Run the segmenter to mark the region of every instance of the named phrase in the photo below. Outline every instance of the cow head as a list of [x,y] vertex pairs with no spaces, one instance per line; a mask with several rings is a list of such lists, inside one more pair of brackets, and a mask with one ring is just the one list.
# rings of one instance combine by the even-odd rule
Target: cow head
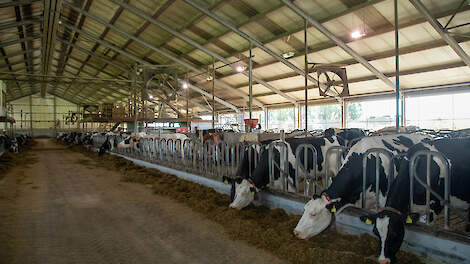
[[367,224],[373,225],[373,231],[380,241],[380,254],[378,260],[380,264],[392,264],[396,262],[396,255],[400,248],[404,238],[405,228],[405,224],[410,224],[418,221],[419,215],[417,214],[404,215],[398,211],[384,210],[376,214],[361,217],[361,220]]
[[308,239],[320,233],[326,229],[330,224],[332,220],[332,216],[331,209],[328,208],[331,203],[327,198],[328,197],[321,195],[323,196],[314,196],[304,207],[304,212],[300,220],[294,230],[294,234],[296,238],[303,239]]
[[231,184],[231,202],[229,207],[240,210],[244,208],[250,204],[255,199],[257,194],[257,190],[253,183],[246,179],[239,177],[233,179],[225,176],[224,175],[223,180],[225,184]]

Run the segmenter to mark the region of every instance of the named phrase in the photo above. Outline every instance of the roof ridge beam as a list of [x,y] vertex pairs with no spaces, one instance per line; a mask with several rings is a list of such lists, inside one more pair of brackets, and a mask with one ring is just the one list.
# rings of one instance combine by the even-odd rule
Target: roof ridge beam
[[468,55],[460,46],[455,40],[442,26],[431,14],[428,10],[423,4],[420,0],[409,0],[416,9],[422,14],[441,37],[454,51],[462,60],[466,65],[470,67],[470,58]]

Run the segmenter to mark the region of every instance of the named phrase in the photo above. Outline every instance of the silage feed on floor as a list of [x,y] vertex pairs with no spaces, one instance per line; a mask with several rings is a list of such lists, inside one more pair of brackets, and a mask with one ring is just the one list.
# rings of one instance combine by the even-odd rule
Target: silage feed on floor
[[37,159],[34,154],[30,152],[31,148],[35,145],[35,141],[31,140],[28,145],[21,147],[21,151],[18,153],[13,153],[7,152],[0,156],[0,180],[13,168],[17,166],[28,166],[28,164],[36,163]]
[[[86,152],[87,155],[99,160],[96,165],[112,169],[121,174],[121,181],[151,185],[155,194],[167,196],[186,205],[210,219],[224,226],[227,233],[232,239],[244,241],[257,248],[266,250],[280,258],[293,263],[328,263],[332,264],[371,263],[377,263],[378,241],[374,237],[365,234],[357,236],[340,233],[331,228],[309,240],[301,240],[294,238],[292,232],[301,216],[291,215],[280,209],[270,209],[264,206],[257,206],[251,205],[240,211],[228,208],[229,196],[218,193],[210,188],[195,183],[180,179],[176,176],[165,174],[153,169],[146,168],[136,165],[132,162],[120,157],[109,155],[99,157],[96,153]],[[410,253],[402,251],[398,255],[398,263],[422,263],[418,257]]]

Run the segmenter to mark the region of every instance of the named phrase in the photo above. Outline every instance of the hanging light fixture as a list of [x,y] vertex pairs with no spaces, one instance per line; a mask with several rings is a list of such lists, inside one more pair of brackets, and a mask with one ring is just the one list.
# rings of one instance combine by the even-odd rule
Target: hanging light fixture
[[243,72],[244,70],[245,72],[246,67],[242,65],[241,65],[237,64],[239,65],[235,65],[235,71],[239,73]]

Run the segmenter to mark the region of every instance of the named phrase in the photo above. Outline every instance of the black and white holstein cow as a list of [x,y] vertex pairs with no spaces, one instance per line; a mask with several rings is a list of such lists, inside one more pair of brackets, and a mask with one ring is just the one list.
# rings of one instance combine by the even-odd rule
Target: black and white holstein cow
[[[231,201],[230,208],[242,209],[250,204],[255,198],[258,191],[264,188],[268,185],[270,180],[269,175],[269,159],[268,142],[261,143],[264,144],[260,152],[260,157],[256,168],[250,168],[247,152],[250,150],[245,150],[245,154],[237,169],[237,177],[233,179],[228,177],[223,178],[224,182],[232,184],[231,191]],[[294,170],[295,166],[295,153],[298,146],[302,144],[312,144],[317,153],[317,175],[321,176],[324,172],[326,151],[333,146],[340,146],[343,141],[335,136],[329,137],[301,137],[287,138],[286,142],[288,146],[289,174],[287,191],[295,191],[295,174]],[[335,169],[337,160],[336,154],[332,154],[329,159],[329,168]],[[280,186],[279,169],[274,165],[274,172],[275,178],[274,186]],[[275,161],[279,164],[280,156],[280,151],[276,147],[273,151]],[[311,153],[309,150],[308,155],[308,166],[307,170],[311,171],[313,168]],[[301,151],[301,161],[305,152]],[[249,170],[252,169],[251,177],[249,177]]]
[[[399,172],[389,191],[384,209],[377,214],[361,217],[362,220],[369,224],[374,224],[373,231],[380,239],[380,248],[379,263],[384,264],[395,263],[396,259],[396,254],[400,248],[404,238],[405,229],[404,227],[405,223],[411,223],[417,220],[416,214],[410,214],[410,177],[409,173],[410,159],[417,151],[424,150],[439,151],[447,158],[451,165],[450,192],[451,205],[467,209],[470,202],[470,138],[462,138],[458,139],[442,139],[425,141],[417,144],[409,149],[406,157],[402,158],[399,167]],[[445,170],[441,161],[433,159],[431,161],[431,187],[435,191],[442,197],[444,197],[444,176]],[[413,191],[413,203],[417,205],[425,205],[426,201],[426,189],[414,179]],[[416,172],[421,181],[426,182],[426,159],[418,158]],[[441,212],[443,207],[437,197],[431,194],[431,210],[432,216]],[[431,217],[431,221],[435,217]]]
[[[293,232],[296,237],[302,239],[307,239],[318,234],[327,228],[331,223],[332,219],[332,214],[343,207],[348,204],[354,204],[362,200],[362,194],[363,160],[364,155],[370,148],[382,148],[388,150],[394,155],[405,153],[413,145],[430,137],[422,134],[397,134],[393,135],[389,135],[369,137],[364,137],[353,146],[349,151],[337,175],[333,179],[331,185],[323,192],[321,196],[314,196],[304,207],[304,213]],[[396,167],[390,161],[381,154],[379,154],[380,163],[379,198],[380,204],[385,203],[385,199],[388,186],[388,177],[392,177],[398,173],[395,167],[394,175],[389,175],[391,166]],[[366,176],[366,200],[372,200],[375,202],[375,190],[375,174],[376,160],[375,156],[368,157]],[[370,207],[366,201],[366,207]]]
[[109,132],[105,134],[106,136],[106,138],[102,145],[100,147],[98,151],[98,155],[101,156],[108,151],[113,151],[113,149],[118,147],[117,138],[112,132]]

